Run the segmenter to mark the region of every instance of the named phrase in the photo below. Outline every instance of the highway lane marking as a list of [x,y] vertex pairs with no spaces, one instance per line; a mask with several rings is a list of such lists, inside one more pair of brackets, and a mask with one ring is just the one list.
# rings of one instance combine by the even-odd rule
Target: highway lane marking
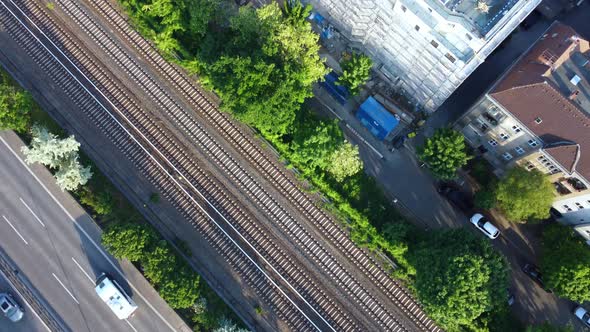
[[177,329],[163,317],[161,313],[155,309],[153,305],[147,300],[131,282],[128,278],[126,278],[124,273],[112,260],[79,224],[76,220],[54,195],[49,190],[45,185],[30,168],[19,156],[6,141],[3,137],[0,136],[0,140],[5,145],[21,164],[32,176],[69,218],[74,224],[93,245],[96,249],[111,265],[117,272],[121,278],[123,278],[134,291],[154,313],[173,331],[177,331]]
[[75,257],[71,257],[72,260],[84,274],[90,281],[93,285],[94,283],[94,281],[89,275],[81,266],[74,258]]
[[19,198],[22,203],[36,219],[43,227],[47,227],[45,225],[40,219],[26,203],[22,198]]
[[0,274],[8,283],[12,288],[19,296],[21,300],[22,300],[38,319],[49,332],[53,332],[45,322],[36,311],[31,304],[27,301],[23,295],[12,282],[5,274],[2,270],[0,270]]
[[136,328],[128,321],[130,320],[125,319],[125,320],[129,326],[130,326],[133,331],[138,332]]
[[27,246],[28,244],[28,243],[24,238],[12,224],[7,218],[7,217],[3,215],[2,217],[4,218],[4,219],[10,226],[21,239]]
[[81,304],[79,302],[73,295],[66,287],[57,276],[53,273],[52,274],[53,276],[59,283],[70,296],[77,304]]

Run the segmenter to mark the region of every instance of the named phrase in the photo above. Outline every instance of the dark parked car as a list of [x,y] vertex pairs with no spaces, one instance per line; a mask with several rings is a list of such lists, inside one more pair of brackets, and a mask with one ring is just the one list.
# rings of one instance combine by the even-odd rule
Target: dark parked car
[[522,268],[523,272],[539,285],[539,286],[547,292],[552,294],[552,291],[545,286],[543,282],[542,275],[538,267],[533,264],[529,263],[527,263]]
[[454,205],[461,210],[465,212],[469,212],[473,210],[474,206],[472,197],[467,193],[458,189],[453,186],[449,184],[444,183],[438,186],[437,191],[442,195]]

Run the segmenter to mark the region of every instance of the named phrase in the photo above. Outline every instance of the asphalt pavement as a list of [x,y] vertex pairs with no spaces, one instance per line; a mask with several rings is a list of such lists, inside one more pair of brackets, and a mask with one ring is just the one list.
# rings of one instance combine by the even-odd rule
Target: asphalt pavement
[[[20,141],[12,132],[0,132],[0,184],[0,242],[4,251],[14,263],[20,275],[24,275],[55,313],[71,331],[174,331],[190,330],[181,320],[157,295],[155,291],[131,264],[114,260],[100,245],[100,229],[69,195],[60,191],[48,171],[39,165],[27,166],[20,155]],[[95,281],[103,271],[114,277],[140,307],[129,320],[119,320],[99,298],[94,291]]]

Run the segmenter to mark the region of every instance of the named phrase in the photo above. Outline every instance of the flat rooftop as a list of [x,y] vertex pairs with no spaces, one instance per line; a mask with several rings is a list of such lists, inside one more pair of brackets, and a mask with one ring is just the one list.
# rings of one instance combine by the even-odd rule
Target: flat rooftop
[[570,98],[574,104],[577,104],[586,114],[590,116],[590,59],[586,56],[579,52],[573,52],[567,60],[560,66],[556,68],[548,75],[546,75],[547,79],[555,85],[563,95]]
[[474,24],[482,35],[486,35],[519,0],[439,0],[444,6],[452,12],[465,17]]

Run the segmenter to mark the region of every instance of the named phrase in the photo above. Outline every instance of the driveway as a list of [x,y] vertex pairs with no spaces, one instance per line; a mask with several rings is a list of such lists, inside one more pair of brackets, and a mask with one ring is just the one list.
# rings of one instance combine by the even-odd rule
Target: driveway
[[[366,172],[376,178],[402,212],[411,217],[424,227],[430,229],[445,227],[462,227],[467,225],[467,216],[456,210],[442,197],[436,192],[435,181],[426,169],[420,168],[415,156],[414,147],[419,144],[436,129],[452,123],[472,105],[510,65],[538,39],[551,22],[541,19],[526,30],[520,28],[493,53],[455,92],[428,120],[423,131],[413,141],[406,144],[408,148],[390,152],[383,143],[376,140],[354,117],[352,102],[342,107],[324,90],[318,86],[314,90],[316,97],[310,101],[310,106],[325,116],[341,118],[341,125],[348,139],[359,147],[360,155],[364,162]],[[536,324],[548,321],[557,326],[562,326],[572,323],[578,331],[583,328],[570,312],[574,304],[545,292],[527,277],[520,269],[524,262],[537,262],[540,226],[514,224],[500,218],[493,218],[502,231],[502,236],[494,241],[494,246],[506,256],[512,269],[512,290],[515,294],[516,302],[513,306],[513,312],[526,324]],[[577,9],[565,15],[559,16],[559,20],[574,27],[583,36],[590,37],[590,5],[586,2]]]

